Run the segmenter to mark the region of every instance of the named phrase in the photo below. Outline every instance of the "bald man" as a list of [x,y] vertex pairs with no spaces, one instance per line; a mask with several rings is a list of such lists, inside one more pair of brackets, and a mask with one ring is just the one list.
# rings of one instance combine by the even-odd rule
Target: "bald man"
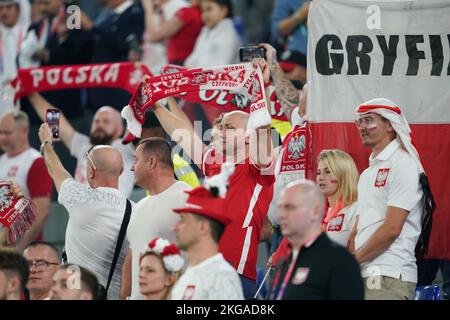
[[[134,151],[131,145],[122,145],[120,138],[124,130],[122,118],[117,110],[111,107],[105,106],[97,110],[94,116],[89,137],[78,132],[74,129],[65,116],[61,112],[60,123],[60,138],[65,145],[70,151],[72,156],[77,157],[77,164],[74,176],[75,180],[88,185],[87,168],[87,161],[84,154],[95,145],[110,145],[121,152],[124,163],[124,170],[119,179],[119,190],[128,197],[133,190],[135,181],[133,174],[130,169],[133,163],[133,157]],[[56,108],[39,94],[36,93],[29,96],[29,99],[42,121],[46,121],[46,110]]]
[[326,234],[322,232],[321,225],[325,204],[325,200],[317,185],[313,182],[308,180],[301,180],[288,185],[281,192],[277,202],[278,212],[278,218],[283,235],[288,239],[288,249],[285,255],[278,260],[268,298],[270,300],[288,300],[293,299],[297,300],[312,299],[316,300],[359,299],[364,299],[364,289],[359,267],[355,259],[346,249],[331,241]]
[[[119,191],[119,177],[123,171],[123,162],[121,153],[110,145],[98,145],[84,153],[87,161],[86,175],[89,187],[76,180],[66,171],[52,146],[52,134],[48,124],[42,124],[38,134],[42,144],[41,150],[50,175],[59,194],[57,199],[67,210],[69,214],[69,219],[66,232],[65,247],[68,263],[76,264],[94,272],[101,284],[106,287],[119,232],[123,219],[127,200],[124,194]],[[120,279],[122,268],[129,246],[128,242],[125,238],[108,293],[108,299],[119,299],[120,287]]]

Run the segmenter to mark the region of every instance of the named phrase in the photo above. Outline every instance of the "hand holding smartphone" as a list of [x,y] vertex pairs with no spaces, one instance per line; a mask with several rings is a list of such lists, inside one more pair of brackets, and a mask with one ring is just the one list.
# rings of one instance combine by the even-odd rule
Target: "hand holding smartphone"
[[248,47],[243,47],[239,48],[239,58],[241,62],[250,62],[255,58],[266,58],[266,49],[262,47],[256,46],[246,46]]
[[56,109],[47,109],[46,116],[46,122],[50,128],[50,129],[52,133],[53,141],[58,141],[60,140],[59,129],[60,111]]

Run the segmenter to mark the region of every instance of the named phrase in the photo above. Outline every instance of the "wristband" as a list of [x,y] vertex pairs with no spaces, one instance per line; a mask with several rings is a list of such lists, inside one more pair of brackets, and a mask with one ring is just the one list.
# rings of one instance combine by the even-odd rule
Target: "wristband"
[[40,152],[42,156],[43,154],[45,145],[47,144],[52,145],[52,142],[51,142],[47,140],[46,140],[41,144],[40,148]]

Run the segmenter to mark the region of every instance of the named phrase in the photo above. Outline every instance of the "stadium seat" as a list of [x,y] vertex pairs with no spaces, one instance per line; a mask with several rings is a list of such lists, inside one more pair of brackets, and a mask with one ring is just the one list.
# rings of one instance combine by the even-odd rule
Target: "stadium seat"
[[440,300],[440,287],[437,285],[431,285],[427,286],[424,286],[416,287],[414,298],[414,300]]

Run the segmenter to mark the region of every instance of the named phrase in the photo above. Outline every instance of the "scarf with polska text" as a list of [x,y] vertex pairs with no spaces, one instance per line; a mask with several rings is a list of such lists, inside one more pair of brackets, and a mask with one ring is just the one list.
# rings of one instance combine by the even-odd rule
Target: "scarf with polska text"
[[19,69],[17,78],[12,83],[15,93],[14,101],[31,94],[31,93],[74,88],[105,87],[119,88],[127,91],[133,94],[144,75],[152,75],[147,67],[141,63],[123,62],[125,63],[92,64],[78,65],[50,66],[24,69]]
[[249,63],[244,64],[228,65],[204,68],[188,69],[179,72],[147,78],[141,83],[131,99],[129,105],[125,106],[121,112],[122,116],[127,122],[127,128],[131,133],[137,137],[141,136],[142,125],[145,119],[145,110],[150,107],[159,100],[169,96],[173,96],[185,92],[198,92],[202,90],[225,90],[234,92],[242,95],[250,100],[250,116],[247,127],[249,129],[254,129],[272,124],[271,119],[267,109],[266,98],[263,78],[261,70]]
[[8,231],[8,244],[15,244],[20,238],[31,226],[36,216],[35,209],[30,200],[25,197],[15,198],[11,191],[8,183],[4,182],[0,182],[0,223],[6,227]]

